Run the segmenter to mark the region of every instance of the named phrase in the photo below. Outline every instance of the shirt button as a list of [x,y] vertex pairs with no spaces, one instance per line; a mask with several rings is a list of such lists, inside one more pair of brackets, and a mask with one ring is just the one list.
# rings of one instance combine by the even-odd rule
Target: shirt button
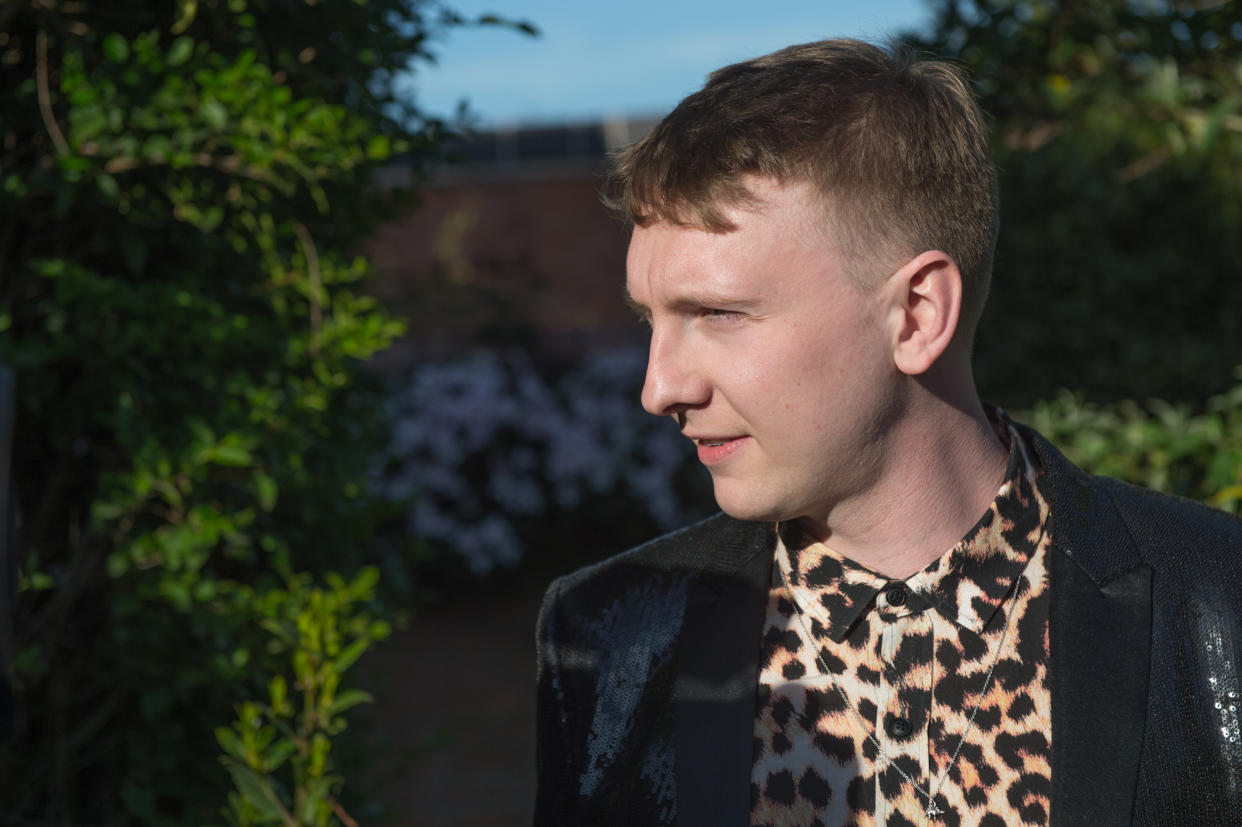
[[888,734],[893,738],[902,739],[910,735],[913,731],[913,725],[909,719],[902,717],[892,717],[886,723],[885,728]]
[[887,603],[891,606],[901,606],[905,604],[907,600],[909,592],[905,586],[901,584],[893,584],[886,589],[885,596]]

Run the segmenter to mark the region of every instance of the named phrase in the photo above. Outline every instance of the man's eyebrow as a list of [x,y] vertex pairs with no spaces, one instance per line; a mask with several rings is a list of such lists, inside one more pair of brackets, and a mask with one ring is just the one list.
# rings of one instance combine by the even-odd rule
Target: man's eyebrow
[[[735,297],[729,297],[704,293],[699,293],[682,297],[673,301],[672,306],[677,309],[682,310],[707,307],[725,310],[734,310],[746,312],[752,311],[761,304],[758,299]],[[651,309],[638,301],[631,295],[626,287],[623,294],[623,299],[626,305],[642,319],[648,319],[652,316]]]

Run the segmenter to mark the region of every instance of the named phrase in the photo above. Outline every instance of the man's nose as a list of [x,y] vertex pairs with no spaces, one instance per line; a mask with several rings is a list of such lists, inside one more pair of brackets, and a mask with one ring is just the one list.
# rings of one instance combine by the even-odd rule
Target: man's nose
[[650,344],[647,369],[641,399],[644,410],[655,415],[670,415],[705,404],[710,396],[710,385],[696,365],[693,355],[682,337],[676,335],[653,332]]

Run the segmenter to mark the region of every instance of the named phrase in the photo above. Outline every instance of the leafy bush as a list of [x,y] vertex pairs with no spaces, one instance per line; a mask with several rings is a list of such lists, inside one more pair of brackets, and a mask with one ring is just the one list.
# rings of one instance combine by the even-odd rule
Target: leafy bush
[[1013,407],[1028,406],[1067,387],[1098,401],[1138,397],[1202,402],[1226,388],[1229,370],[1242,350],[1242,232],[1242,86],[1242,28],[1235,3],[1002,0],[934,0],[931,34],[912,38],[919,47],[955,59],[967,68],[993,121],[993,145],[1001,173],[1001,225],[992,295],[977,337],[978,384],[986,397]]
[[1043,433],[1074,462],[1093,473],[1111,476],[1151,488],[1206,502],[1236,514],[1242,514],[1242,367],[1236,373],[1239,383],[1223,394],[1209,400],[1204,411],[1196,414],[1190,404],[1154,400],[1142,405],[1129,400],[1105,405],[1086,402],[1081,395],[1065,392],[1051,400],[1037,403],[1030,411],[1017,416]]
[[0,128],[0,359],[17,367],[19,394],[13,461],[25,560],[16,623],[17,732],[0,753],[5,823],[80,824],[325,823],[350,820],[335,743],[348,707],[364,698],[341,682],[356,656],[387,633],[390,612],[378,603],[368,543],[389,506],[368,490],[368,475],[386,431],[380,387],[361,370],[363,360],[388,344],[401,327],[357,289],[370,266],[352,252],[382,217],[411,202],[409,190],[377,191],[368,184],[374,166],[401,154],[416,160],[428,154],[443,128],[397,98],[393,82],[425,53],[427,37],[461,19],[421,0],[129,4],[8,2],[1,11]]
[[349,583],[329,572],[326,587],[316,587],[306,575],[296,577],[283,588],[259,592],[244,586],[232,590],[238,614],[252,616],[269,635],[268,651],[286,656],[286,669],[274,673],[268,682],[266,702],[246,701],[238,707],[238,719],[229,727],[217,727],[216,736],[226,755],[221,759],[237,787],[228,797],[228,821],[240,825],[321,825],[352,820],[336,799],[345,780],[333,767],[331,754],[333,738],[345,729],[344,712],[372,698],[360,689],[341,689],[342,677],[372,643],[386,638],[390,625],[371,616],[366,607],[372,601],[378,577],[375,567],[366,567]]

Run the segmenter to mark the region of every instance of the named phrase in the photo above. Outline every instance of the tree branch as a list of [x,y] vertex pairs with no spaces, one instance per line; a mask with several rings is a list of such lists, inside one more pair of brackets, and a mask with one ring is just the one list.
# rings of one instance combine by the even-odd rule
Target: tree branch
[[[270,173],[262,169],[243,164],[238,156],[234,155],[220,157],[205,153],[198,153],[192,157],[191,162],[193,166],[215,169],[229,175],[234,175],[273,185],[283,189],[287,189],[282,182]],[[113,174],[131,171],[143,167],[153,167],[165,165],[168,161],[156,160],[147,160],[126,156],[110,158],[105,164],[105,172]],[[84,149],[83,156],[94,157],[99,153],[93,149]]]
[[70,149],[51,109],[47,59],[47,45],[46,32],[40,28],[36,36],[36,87],[40,113],[47,131],[59,155],[65,155],[70,153]]
[[1162,146],[1120,169],[1115,174],[1115,180],[1120,184],[1129,183],[1155,170],[1165,163],[1173,155],[1168,147]]
[[351,817],[344,809],[337,800],[333,798],[331,802],[332,809],[340,821],[347,827],[358,827],[358,822]]
[[322,319],[322,309],[319,298],[322,288],[317,253],[312,237],[304,224],[300,221],[295,223],[294,229],[302,245],[307,264],[309,287],[311,339],[310,344],[310,351],[313,355],[317,353]]

